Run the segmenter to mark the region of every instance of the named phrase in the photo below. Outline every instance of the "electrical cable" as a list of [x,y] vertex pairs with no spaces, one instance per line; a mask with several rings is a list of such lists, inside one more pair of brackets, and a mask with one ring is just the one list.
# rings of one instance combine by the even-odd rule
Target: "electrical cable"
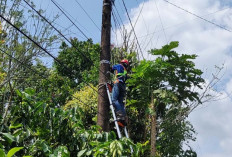
[[[18,31],[28,38],[30,40],[36,45],[39,47],[48,54],[57,62],[64,67],[69,71],[71,70],[65,66],[65,65],[52,55],[48,52],[42,47],[31,38],[27,35],[14,25],[8,20],[1,15],[0,16],[1,17],[8,23]],[[32,7],[33,10],[37,12],[37,13],[43,17],[43,19],[49,23],[50,23],[51,26],[53,26],[50,22],[39,13]],[[101,94],[88,84],[87,85],[100,95],[100,96],[104,98],[105,97]],[[84,55],[90,62],[92,60],[90,60]],[[61,31],[58,31],[55,27],[55,31],[56,29],[59,33]],[[62,35],[66,40],[67,38]],[[107,77],[101,70],[100,71]],[[98,112],[98,113],[102,115],[102,113]],[[62,34],[61,32],[60,34]],[[72,71],[71,72],[72,74]]]
[[116,6],[114,3],[113,5],[119,18],[122,24],[124,29],[125,29],[125,27],[123,23],[123,21]]
[[[62,10],[60,6],[58,6],[58,5],[55,1],[51,0],[54,5],[64,14],[66,18],[67,18],[71,21],[74,26],[76,26],[77,29],[85,36],[87,40],[89,39],[83,31],[70,19],[68,15],[67,17],[67,14]],[[28,4],[29,5],[31,5],[27,2],[26,1],[26,0],[23,1]],[[33,8],[33,10],[34,10],[34,9]]]
[[198,18],[211,24],[216,26],[229,32],[232,32],[232,30],[230,30],[222,26],[215,23],[204,18],[200,16],[185,9],[179,6],[177,6],[177,5],[166,0],[162,0],[176,7],[177,8],[182,10]]
[[115,29],[113,29],[112,25],[111,27],[113,32],[114,32],[117,44],[115,45],[118,45],[118,39],[117,32],[115,31],[117,28],[117,24],[115,18],[113,14],[113,13],[112,11],[113,20],[115,25]]
[[77,38],[81,37],[79,38],[82,38],[84,41],[85,38],[74,32],[68,29],[70,28],[74,25],[72,24],[66,28],[62,26],[55,22],[52,22],[63,29],[65,30],[61,32],[67,31],[80,37]]
[[101,30],[90,16],[80,3],[76,0],[75,1],[85,13],[93,23],[100,32]]
[[[40,17],[42,18],[48,23],[62,36],[75,48],[89,61],[93,64],[92,60],[91,60],[87,57],[80,51],[79,51],[77,47],[70,42],[62,33],[58,30],[44,17],[37,11],[34,9],[35,8],[31,6],[32,9],[37,12]],[[104,98],[105,97],[89,85],[87,83],[87,85],[95,91],[102,97]],[[106,78],[111,79],[107,76],[106,76],[105,72],[104,74],[99,68],[99,70]],[[71,22],[72,20],[71,19],[67,17]],[[28,3],[27,4],[30,6]],[[100,112],[99,114],[101,114]],[[67,67],[66,68],[67,70]],[[72,71],[71,72],[72,74]]]
[[[147,25],[144,19],[143,13],[141,13],[143,21],[144,24],[147,32],[149,32],[148,29]],[[142,9],[144,7],[145,1],[143,1],[143,6]],[[138,0],[136,0],[137,4],[139,5],[139,4]]]
[[[37,71],[33,69],[29,66],[20,61],[16,58],[9,54],[4,50],[1,48],[0,49],[3,53],[7,55],[11,58],[15,60],[23,66],[24,66],[30,70],[31,71],[35,73],[33,74],[37,74],[44,79],[45,79],[51,83],[52,85],[52,82],[51,81],[46,78],[48,77],[46,77],[41,73],[40,73]],[[80,99],[81,98],[76,97],[73,95],[71,95],[71,97],[79,101],[83,104],[87,106],[89,105],[85,103]],[[103,114],[97,111],[97,113],[101,114],[101,115]]]
[[[139,12],[139,15],[138,15],[134,24],[134,28],[135,28],[138,21],[142,13],[144,6],[144,2],[142,6],[142,7]],[[137,2],[138,4],[138,1]]]
[[[53,26],[51,22],[50,22],[42,15],[32,6],[24,0],[22,0],[28,4],[29,7],[30,5],[31,9],[32,9],[44,20],[54,29],[69,43],[82,55],[85,59],[93,65],[94,65],[93,61],[90,59],[79,50],[78,47],[77,47],[68,39],[66,39],[68,38],[64,36],[57,28]],[[102,74],[107,78],[110,79],[108,76],[99,69]],[[69,17],[68,19],[73,23],[74,23]]]
[[[69,21],[73,24],[75,22],[77,23],[87,32],[93,36],[95,36],[93,37],[97,39],[95,35],[89,31],[79,22],[67,11],[60,5],[56,2],[56,3],[64,13],[65,11],[67,15],[68,14],[71,18],[70,19],[72,18],[74,21],[73,23],[73,21]],[[78,26],[77,30],[79,28]],[[59,8],[58,7],[58,9],[59,9]],[[74,24],[74,26],[75,26],[75,25]],[[86,34],[86,36],[87,36],[87,35]]]
[[[142,13],[144,6],[145,3],[143,1],[143,3],[138,15],[134,24],[134,28],[135,28],[137,23],[139,19],[142,14]],[[129,46],[130,48],[132,44],[133,46],[133,42],[132,42],[130,46]],[[145,28],[148,28],[146,26],[145,24]],[[146,39],[148,38],[146,38],[144,42],[146,42]],[[138,1],[136,0],[137,2],[138,5]],[[141,41],[140,44],[142,45]],[[131,33],[132,32],[128,33],[131,34]],[[135,39],[133,39],[134,42]],[[144,23],[145,23],[145,22],[144,21]],[[132,30],[131,29],[131,31],[132,31]],[[147,31],[148,33],[148,30]],[[142,47],[142,46],[141,45],[141,47]]]
[[167,37],[164,29],[163,24],[159,11],[156,1],[156,0],[155,1],[156,8],[159,16],[159,17],[161,24],[162,28],[165,38],[167,44],[168,44]]
[[[151,33],[148,33],[142,36],[137,37],[139,38],[143,38],[154,34],[162,31],[162,29],[160,30],[158,30]],[[229,7],[227,8],[221,9],[211,13],[203,15],[201,16],[206,16],[214,14],[219,12],[222,11],[229,9],[232,9]],[[170,26],[169,26],[163,29],[165,30],[175,27],[179,25],[187,23],[189,21],[184,21],[186,22],[181,22],[181,23]],[[192,20],[199,19],[197,18],[193,19],[190,20]]]
[[[0,17],[4,20],[19,32],[22,34],[31,41],[37,46],[41,49],[51,57],[58,63],[64,67],[65,69],[71,73],[72,73],[72,70],[70,69],[59,60],[54,56],[50,53],[44,48],[31,38],[31,37],[26,34],[21,30],[13,24],[7,19],[0,14]],[[104,98],[105,97],[89,85],[87,84],[88,86],[94,90],[100,95]]]
[[[46,77],[41,73],[40,73],[37,71],[33,69],[27,65],[20,61],[16,58],[9,54],[4,50],[1,48],[0,49],[3,53],[7,55],[11,58],[15,60],[21,64],[21,65],[26,67],[27,68],[31,71],[35,73],[33,74],[37,74],[44,79],[46,79],[48,81],[52,84],[52,82],[51,81],[46,78],[48,77]],[[85,103],[80,99],[81,98],[76,97],[73,95],[70,96],[79,101],[83,104],[87,106],[89,105]],[[101,114],[102,115],[101,113],[97,111],[97,113]]]
[[[143,22],[144,26],[145,24],[146,32],[149,33],[148,28],[144,19],[143,13],[142,13],[145,2],[145,0],[143,0],[142,4],[143,3],[142,5],[141,14]],[[144,42],[145,44],[148,38],[145,38]],[[138,0],[136,0],[137,4],[139,5],[139,4]],[[146,52],[145,50],[144,52]],[[143,42],[142,41],[142,43],[143,43]],[[141,45],[142,45],[142,44],[141,43]],[[149,56],[149,53],[148,54]]]
[[123,31],[119,22],[115,14],[114,10],[112,10],[112,14],[114,22],[115,22],[116,28],[118,27],[122,38],[123,36]]
[[[154,39],[154,33],[144,48],[144,50],[145,52],[148,46],[152,41],[153,37]],[[156,24],[155,31],[157,29],[157,25]]]
[[124,0],[122,0],[123,4],[127,14],[128,18],[130,22],[130,24],[134,33],[138,46],[141,54],[143,58],[144,60],[144,58],[140,45],[137,37],[133,26],[132,23],[132,22],[129,15],[128,11],[125,4]]

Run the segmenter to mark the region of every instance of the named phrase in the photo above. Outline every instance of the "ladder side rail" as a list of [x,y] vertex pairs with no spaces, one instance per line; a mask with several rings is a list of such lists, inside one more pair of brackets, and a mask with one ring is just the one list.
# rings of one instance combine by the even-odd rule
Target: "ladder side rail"
[[122,138],[121,134],[117,121],[113,106],[112,102],[111,97],[108,86],[107,87],[107,83],[106,82],[106,87],[109,100],[110,104],[110,107],[113,115],[114,121],[116,128],[119,139]]
[[[124,130],[125,135],[129,140],[129,137],[126,126],[125,125]],[[130,147],[131,153],[133,153],[133,149],[131,145]]]
[[125,125],[124,129],[125,135],[128,139],[129,137],[127,130]]

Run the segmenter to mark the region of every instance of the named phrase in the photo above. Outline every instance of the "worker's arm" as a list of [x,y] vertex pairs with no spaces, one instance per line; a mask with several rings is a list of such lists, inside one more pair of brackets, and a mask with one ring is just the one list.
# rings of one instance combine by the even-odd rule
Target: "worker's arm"
[[117,65],[114,65],[110,68],[110,72],[113,73],[114,73],[115,70],[117,70]]

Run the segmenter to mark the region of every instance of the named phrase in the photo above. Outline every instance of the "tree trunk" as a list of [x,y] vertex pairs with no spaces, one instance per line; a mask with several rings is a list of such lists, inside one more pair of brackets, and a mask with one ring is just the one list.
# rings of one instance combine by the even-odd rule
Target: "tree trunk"
[[155,108],[156,100],[154,101],[153,91],[152,90],[151,97],[151,106],[150,106],[152,111],[151,120],[151,150],[150,155],[151,157],[155,157],[156,151],[156,133],[157,135],[156,130],[156,110]]

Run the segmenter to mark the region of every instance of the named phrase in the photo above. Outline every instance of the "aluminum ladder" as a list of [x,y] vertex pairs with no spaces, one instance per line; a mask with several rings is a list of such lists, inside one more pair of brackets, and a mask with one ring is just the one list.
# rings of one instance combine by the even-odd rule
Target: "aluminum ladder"
[[[123,138],[122,137],[122,135],[120,131],[119,125],[118,125],[116,116],[112,102],[112,100],[110,92],[108,85],[111,86],[110,84],[106,83],[106,87],[109,100],[110,104],[110,109],[111,109],[114,121],[118,136],[119,139]],[[129,137],[126,126],[123,127],[126,138],[130,138]],[[131,152],[133,153],[133,149],[130,145]]]

